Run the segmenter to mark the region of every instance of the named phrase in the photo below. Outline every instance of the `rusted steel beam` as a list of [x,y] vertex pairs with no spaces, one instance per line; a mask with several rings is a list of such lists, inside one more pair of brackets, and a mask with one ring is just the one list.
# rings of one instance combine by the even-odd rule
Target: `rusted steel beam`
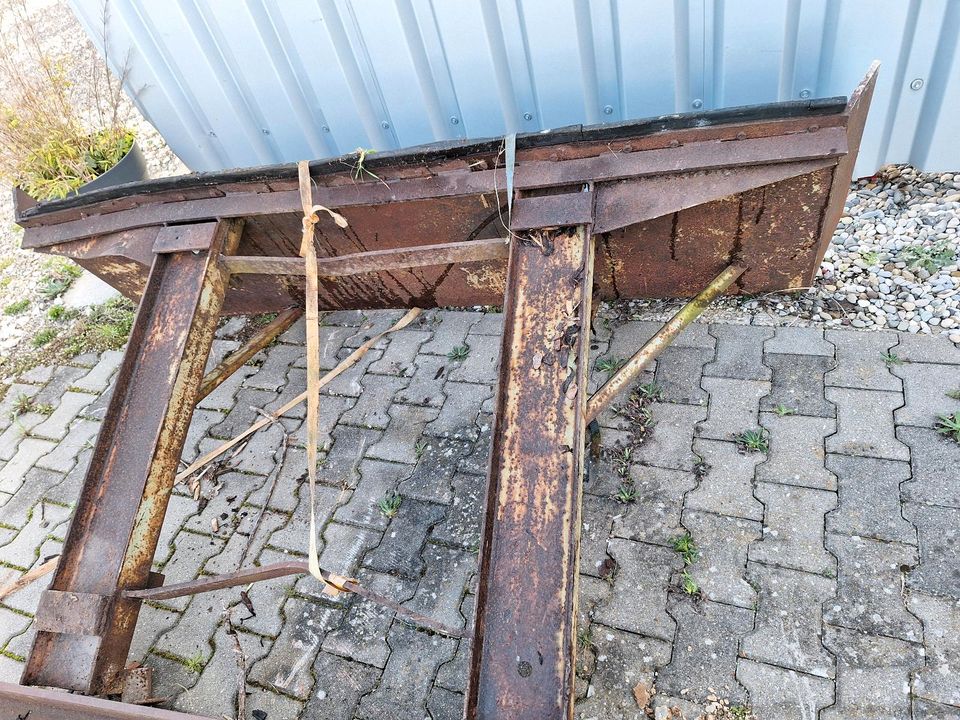
[[[540,160],[521,162],[517,168],[513,186],[518,190],[589,183],[664,174],[838,157],[847,151],[844,128],[827,127],[813,133],[743,139],[735,142],[693,142],[675,147],[604,154],[594,157],[565,160]],[[172,223],[195,222],[212,218],[245,217],[303,212],[298,191],[232,193],[223,196],[178,202],[151,203],[132,209],[88,216],[51,225],[42,225],[43,219],[24,219],[25,232],[22,247],[32,248],[140,227]],[[465,170],[432,176],[391,180],[388,186],[378,182],[314,188],[314,200],[326,207],[343,209],[358,205],[373,205],[424,199],[484,194],[505,187],[506,177],[502,169],[475,171]]]
[[[503,238],[488,239],[408,247],[399,249],[379,250],[332,257],[319,257],[317,263],[319,276],[334,277],[456,263],[465,263],[488,260],[507,259],[509,251],[508,239]],[[257,274],[302,276],[306,273],[302,259],[283,257],[251,256],[233,256],[222,259],[230,274]]]
[[258,352],[267,346],[281,334],[291,327],[303,314],[303,308],[296,307],[288,309],[278,314],[276,318],[253,335],[241,348],[224,358],[218,365],[205,375],[197,394],[196,402],[200,401],[212,392]]
[[0,682],[0,718],[15,720],[212,720],[207,717],[161,709],[148,706],[128,704],[54,690],[30,687]]
[[483,529],[475,630],[465,715],[472,720],[503,718],[554,720],[571,716],[574,691],[575,627],[588,356],[593,257],[593,240],[587,226],[539,232],[535,242],[512,241],[504,314],[505,321]]
[[707,285],[701,292],[685,305],[612,376],[606,382],[589,400],[586,411],[587,420],[592,421],[610,405],[619,393],[623,391],[679,334],[703,312],[714,299],[721,295],[746,269],[735,264],[726,268]]
[[147,586],[154,552],[226,288],[226,276],[217,257],[236,248],[241,228],[237,221],[206,223],[210,253],[181,252],[156,256],[113,393],[50,590],[106,597],[108,604],[100,635],[73,635],[48,630],[38,631],[21,680],[24,684],[53,686],[99,695],[113,686],[123,669],[141,602],[118,597],[118,589]]

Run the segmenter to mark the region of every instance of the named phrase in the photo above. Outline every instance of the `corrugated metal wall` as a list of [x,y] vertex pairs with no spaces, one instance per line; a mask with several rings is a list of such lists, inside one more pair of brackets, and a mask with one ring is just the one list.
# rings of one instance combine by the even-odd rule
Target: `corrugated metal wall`
[[[191,169],[206,170],[332,156],[362,148],[389,149],[445,139],[486,137],[580,123],[593,123],[787,99],[848,94],[875,57],[884,61],[857,169],[864,176],[886,162],[911,162],[926,169],[960,169],[960,0],[471,0],[109,0],[108,34],[111,59],[127,57],[131,89],[142,111]],[[102,46],[102,0],[70,0],[93,40]]]

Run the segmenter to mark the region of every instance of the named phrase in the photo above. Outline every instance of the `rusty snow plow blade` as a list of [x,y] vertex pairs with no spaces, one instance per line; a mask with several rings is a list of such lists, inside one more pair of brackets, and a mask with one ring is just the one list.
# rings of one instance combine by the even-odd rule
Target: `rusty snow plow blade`
[[[164,579],[149,571],[193,409],[203,396],[301,316],[308,281],[318,289],[308,308],[415,308],[504,304],[505,325],[481,550],[480,573],[465,713],[468,718],[557,719],[572,716],[581,494],[587,426],[710,301],[725,292],[757,293],[810,286],[842,211],[877,72],[875,65],[851,97],[782,103],[594,127],[571,127],[545,133],[316,161],[299,181],[295,165],[205,174],[131,184],[19,210],[24,247],[71,257],[141,304],[56,573],[36,612],[36,638],[21,682],[104,696],[123,692],[131,637],[143,599],[305,571],[299,566],[254,570],[156,591]],[[659,296],[694,298],[591,399],[587,390],[591,310],[599,300]],[[277,318],[206,376],[204,370],[216,323],[223,314],[280,312]],[[59,717],[41,694],[0,692],[3,709],[28,697],[34,717]],[[333,592],[363,592],[357,582],[311,570]],[[79,701],[84,717],[125,717]],[[397,617],[431,630],[430,618],[403,617]],[[302,252],[312,233],[315,252]]]

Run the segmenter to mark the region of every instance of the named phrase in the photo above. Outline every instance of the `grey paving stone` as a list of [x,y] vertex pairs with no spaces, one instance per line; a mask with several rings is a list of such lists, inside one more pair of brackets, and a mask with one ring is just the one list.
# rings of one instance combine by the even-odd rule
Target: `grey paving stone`
[[818,717],[818,712],[833,703],[834,691],[833,683],[829,680],[770,665],[755,662],[742,658],[737,663],[736,678],[750,694],[750,705],[757,718],[775,718],[779,720],[811,720]]
[[381,431],[345,426],[339,426],[331,431],[332,445],[318,474],[324,481],[340,487],[355,487],[360,478],[359,467],[364,458],[383,436]]
[[252,564],[275,531],[284,526],[288,520],[288,515],[269,511],[264,513],[255,536],[250,538],[260,512],[258,508],[244,506],[236,515],[239,521],[235,528],[221,526],[216,536],[226,539],[225,547],[219,554],[209,559],[204,566],[204,573],[215,574],[229,573]]
[[410,382],[404,390],[397,393],[396,402],[440,408],[444,404],[445,397],[443,388],[448,370],[448,361],[445,356],[434,356],[421,354],[417,356]]
[[430,317],[430,328],[433,332],[433,337],[421,347],[420,352],[425,354],[446,355],[455,347],[463,344],[472,326],[482,319],[484,313],[455,311],[435,314]]
[[906,597],[909,610],[921,620],[924,629],[925,666],[914,674],[912,685],[913,694],[924,699],[960,707],[960,676],[955,670],[960,664],[960,645],[957,640],[960,635],[960,602],[955,599],[948,599],[914,591]]
[[244,431],[264,416],[258,410],[265,407],[276,398],[276,392],[246,388],[239,391],[236,396],[236,400],[222,421],[208,430],[212,437],[222,439],[229,439]]
[[648,465],[691,471],[698,462],[691,449],[695,425],[706,417],[706,407],[671,403],[657,403],[652,406],[652,416],[655,423],[647,438],[634,455],[635,461]]
[[6,430],[12,424],[13,420],[12,416],[14,412],[16,404],[21,397],[31,398],[39,392],[40,387],[26,383],[14,382],[7,389],[0,404],[0,431]]
[[835,493],[811,489],[758,482],[755,493],[756,497],[764,503],[765,510],[764,515],[763,538],[750,547],[749,556],[751,560],[799,570],[833,576],[836,572],[836,560],[824,548],[824,514],[837,506],[837,497]]
[[910,477],[910,467],[904,462],[838,455],[828,455],[826,461],[827,467],[839,477],[839,507],[826,515],[826,530],[831,533],[860,536],[915,545],[917,541],[916,529],[901,516],[900,493],[901,483]]
[[596,661],[586,698],[577,703],[574,711],[577,718],[584,720],[591,718],[616,718],[620,720],[644,720],[646,713],[638,706],[631,690],[640,682],[652,682],[654,668],[667,664],[670,656],[670,647],[667,643],[595,624],[590,629],[589,637],[590,651],[595,655]]
[[[341,326],[349,328],[358,328],[364,323],[366,316],[365,311],[357,310],[343,310],[328,313],[324,316],[323,321],[325,326]],[[352,334],[357,331],[355,329],[350,333]]]
[[481,335],[498,336],[502,334],[504,322],[503,314],[500,312],[485,312],[480,320],[477,321],[471,328],[471,334]]
[[686,510],[683,514],[683,524],[693,537],[700,551],[700,559],[688,570],[709,600],[752,609],[756,601],[756,590],[745,580],[748,544],[760,537],[761,527],[759,522],[698,511]]
[[920,565],[912,570],[908,576],[908,584],[913,588],[936,594],[960,598],[960,554],[957,549],[960,545],[960,509],[910,503],[905,503],[903,515],[917,527],[919,537]]
[[846,330],[826,330],[826,339],[836,346],[837,367],[825,375],[825,381],[828,386],[878,390],[901,391],[901,382],[893,376],[884,360],[884,356],[898,344],[898,334],[893,332],[853,332]]
[[34,396],[34,402],[41,404],[49,404],[57,406],[65,393],[80,378],[87,374],[87,369],[67,366],[59,366],[54,369],[51,379],[44,386],[41,391]]
[[800,415],[832,418],[836,416],[836,408],[824,397],[824,374],[835,365],[832,358],[813,355],[795,355],[766,353],[764,357],[764,363],[773,370],[771,393],[761,400],[761,411],[771,411],[781,405]]
[[248,441],[236,455],[231,456],[231,466],[241,472],[266,476],[272,473],[276,465],[281,460],[280,453],[286,431],[284,427],[275,424],[268,427],[265,427],[249,437]]
[[469,473],[457,472],[451,479],[453,497],[445,518],[431,530],[430,537],[442,543],[458,546],[473,551],[478,550],[480,542],[480,526],[486,483],[485,477]]
[[579,573],[600,577],[602,568],[607,558],[607,543],[610,538],[614,518],[624,506],[619,504],[611,498],[586,494],[582,496]]
[[910,362],[960,364],[960,349],[945,337],[940,335],[932,336],[922,336],[906,333],[899,333],[900,340],[895,353],[903,360]]
[[473,449],[470,454],[461,460],[459,467],[460,471],[480,475],[487,475],[491,443],[493,417],[488,413],[482,412],[476,421],[478,432],[476,438],[473,442]]
[[368,375],[360,382],[363,386],[363,391],[355,404],[341,416],[339,422],[344,424],[376,429],[386,429],[389,423],[390,417],[388,412],[396,394],[405,387],[408,381],[402,378],[386,376],[376,376]]
[[[53,578],[53,574],[48,574],[36,580],[27,587],[5,598],[3,604],[10,609],[31,615],[35,613],[42,593],[49,588]],[[42,563],[62,552],[62,541],[48,537],[31,549],[30,554],[20,561],[20,565],[32,569],[39,567]]]
[[763,506],[753,495],[753,481],[757,464],[765,457],[758,453],[741,454],[733,443],[708,440],[695,440],[693,446],[694,450],[709,467],[700,479],[697,488],[687,494],[684,504],[685,508],[754,520],[763,520]]
[[917,564],[917,550],[913,546],[878,541],[866,538],[828,535],[826,539],[827,547],[839,558],[837,598],[824,603],[824,621],[829,624],[875,635],[881,635],[919,643],[923,636],[921,624],[906,608],[902,596],[902,590],[905,573]]
[[872,391],[841,388],[826,388],[826,398],[837,405],[838,419],[838,433],[826,439],[826,452],[901,460],[909,460],[909,449],[894,437],[893,411],[903,403],[903,396],[899,393]]
[[410,466],[373,460],[363,460],[358,467],[360,479],[348,501],[337,508],[334,517],[337,521],[383,530],[389,521],[378,508],[378,502],[391,492],[396,490],[400,481],[410,475]]
[[[291,368],[287,375],[287,380],[280,390],[280,394],[264,406],[263,410],[271,414],[277,414],[280,410],[306,391],[306,370],[301,368]],[[302,401],[281,413],[280,417],[302,419],[306,417],[306,402]],[[323,403],[329,402],[325,396]],[[344,403],[348,407],[353,403]],[[343,401],[340,397],[335,401]]]
[[283,718],[298,718],[303,710],[305,703],[267,689],[248,685],[246,704],[246,709],[248,716],[248,720],[262,720],[263,716],[254,714],[255,711],[262,711],[269,720],[275,720]]
[[[199,660],[206,664],[214,654],[213,640],[217,630],[223,619],[223,613],[232,606],[240,603],[240,591],[244,588],[236,587],[205,593],[191,597],[179,622],[169,630],[158,636],[153,653],[177,657],[186,660]],[[174,604],[171,600],[164,604]]]
[[708,401],[708,394],[701,386],[701,380],[704,364],[713,360],[714,354],[713,349],[673,346],[667,348],[659,357],[654,380],[662,390],[664,400],[670,402],[703,405]]
[[[26,473],[23,485],[0,509],[0,521],[9,528],[20,529],[26,525],[31,514],[41,512],[39,503],[47,496],[51,489],[55,487],[64,480],[64,475],[56,472],[36,467]],[[0,540],[0,545],[5,544],[6,540]]]
[[960,484],[954,482],[960,467],[960,445],[933,430],[907,427],[901,427],[896,430],[898,439],[909,446],[912,477],[900,487],[904,500],[955,507],[960,507]]
[[148,659],[148,665],[153,668],[153,690],[159,696],[173,699],[167,703],[167,707],[176,708],[176,697],[195,684],[199,678],[199,674],[187,668],[182,662],[152,654]]
[[82,411],[81,415],[85,418],[97,421],[103,421],[112,396],[113,390],[113,384],[108,389],[92,402]]
[[411,330],[400,331],[389,335],[389,344],[381,357],[369,366],[370,373],[403,377],[411,376],[415,368],[418,352],[421,345],[431,338],[431,333],[425,331]]
[[[345,340],[344,346],[350,348],[357,348],[369,340],[387,330],[403,316],[405,311],[401,310],[378,310],[376,311],[363,311],[362,321],[355,333]],[[376,348],[383,349],[389,340],[385,338],[377,343]]]
[[775,354],[811,355],[828,357],[832,358],[834,354],[834,346],[824,338],[824,332],[821,328],[780,326],[774,329],[774,336],[764,342],[764,354]]
[[[294,511],[298,504],[300,495],[300,489],[304,488],[308,493],[308,487],[303,484],[307,478],[305,449],[293,447],[288,447],[282,461],[272,494],[269,498],[269,508],[275,510],[289,513]],[[246,498],[248,504],[261,507],[267,502],[273,479],[268,482],[252,483],[256,486]],[[323,481],[328,477],[322,472],[317,479]]]
[[822,603],[836,596],[837,582],[817,575],[750,562],[748,566],[748,578],[758,591],[757,615],[754,629],[741,640],[741,655],[746,658],[824,678],[832,678],[836,675],[833,657],[822,647]]
[[905,405],[894,412],[896,425],[908,425],[934,428],[939,417],[960,410],[960,404],[957,400],[947,397],[946,392],[960,389],[960,369],[957,365],[909,363],[892,367],[892,372],[903,381]]
[[472,450],[471,444],[465,441],[440,437],[424,437],[421,442],[421,454],[413,471],[399,485],[400,492],[405,496],[421,500],[446,504],[451,504],[453,497],[452,481],[461,459]]
[[[310,498],[309,487],[305,484],[296,508],[286,525],[271,534],[268,543],[272,547],[297,553],[306,554],[308,545],[310,522]],[[318,547],[323,548],[323,528],[333,513],[344,492],[340,489],[317,483],[315,489],[316,501],[314,507],[316,526],[320,535],[318,539]]]
[[416,447],[423,435],[426,424],[437,418],[438,412],[431,408],[394,404],[389,411],[391,419],[390,425],[379,441],[368,448],[366,452],[367,457],[395,462],[415,464],[417,460]]
[[149,650],[153,647],[158,637],[168,631],[177,624],[181,617],[180,613],[164,608],[143,604],[140,609],[135,630],[128,657],[130,661],[142,662],[147,658]]
[[825,626],[824,644],[837,658],[836,704],[821,711],[820,720],[849,720],[853,718],[868,718],[879,720],[901,720],[910,716],[909,680],[911,671],[923,665],[922,646],[896,639],[867,635],[855,631]]
[[427,543],[421,554],[426,565],[426,569],[414,595],[404,606],[429,617],[445,625],[459,629],[464,627],[464,619],[459,610],[467,585],[468,578],[477,570],[477,559],[474,554],[457,549]]
[[710,334],[717,339],[717,360],[704,366],[704,376],[723,377],[736,379],[757,380],[771,380],[771,369],[763,364],[763,343],[775,334],[771,328],[714,324],[710,326]]
[[435,635],[428,635],[395,623],[387,637],[392,651],[378,688],[361,699],[357,717],[374,720],[407,720],[424,716],[426,701],[433,680],[440,665],[453,657],[456,643],[451,639]]
[[3,473],[0,479],[0,491],[13,494],[18,491],[23,482],[23,478],[39,459],[49,453],[56,447],[56,443],[50,441],[33,438],[25,438],[20,441],[15,454],[9,460],[3,469]]
[[32,623],[32,619],[14,612],[6,608],[0,607],[0,647],[9,652],[25,657],[25,656],[19,653],[15,653],[9,646],[11,640],[24,633]]
[[[238,611],[234,621],[246,631],[264,636],[276,637],[280,632],[285,619],[282,608],[287,598],[295,593],[296,577],[281,577],[273,580],[255,583],[247,592],[257,614],[253,617],[248,617]],[[261,565],[294,559],[289,554],[267,548],[260,553],[258,561]]]
[[123,357],[123,352],[109,350],[102,353],[98,362],[87,374],[79,378],[73,383],[73,387],[85,391],[98,394],[106,390],[113,375],[119,367]]
[[425,426],[424,432],[428,435],[476,440],[478,433],[476,421],[484,401],[493,395],[493,390],[490,386],[449,381],[444,387],[446,398],[439,415]]
[[36,385],[43,385],[50,381],[53,375],[54,370],[54,366],[46,365],[39,365],[25,371],[18,376],[17,380],[22,383],[26,383]]
[[837,490],[837,477],[824,466],[824,439],[836,432],[836,421],[828,418],[788,415],[781,417],[774,413],[760,413],[760,423],[769,433],[769,450],[766,461],[757,467],[756,480],[833,491]]
[[453,692],[440,687],[434,687],[431,691],[427,701],[427,710],[431,720],[461,720],[464,712],[464,696],[460,693]]
[[[629,471],[638,497],[632,503],[620,507],[619,516],[614,518],[613,536],[669,546],[673,537],[681,533],[680,520],[683,496],[697,485],[697,480],[693,472],[638,465],[632,465]],[[610,487],[605,493],[606,498],[616,493],[616,487]],[[617,483],[620,479],[614,473],[609,473]]]
[[[448,690],[463,693],[466,689],[469,661],[471,650],[471,636],[458,639],[456,652],[451,660],[441,665],[438,671],[435,684]],[[467,620],[467,626],[473,629],[474,621],[475,597],[468,594],[464,599],[461,608],[461,613]]]
[[301,716],[301,720],[352,720],[361,697],[373,690],[380,674],[378,670],[369,666],[347,660],[322,651],[317,657],[313,666],[313,673],[316,678],[316,683]]
[[404,498],[396,515],[390,522],[381,544],[366,557],[365,565],[380,572],[391,573],[405,578],[416,579],[422,575],[425,567],[421,554],[427,534],[446,514],[443,506],[416,500],[411,498]]
[[17,454],[22,440],[27,437],[31,428],[44,421],[45,417],[38,413],[31,412],[19,415],[16,422],[8,426],[0,436],[0,461],[9,461]]
[[[322,386],[321,392],[325,395],[352,397],[359,397],[363,390],[361,379],[373,363],[380,359],[382,351],[371,349],[347,369],[343,371],[334,379]],[[339,353],[338,363],[348,357],[353,352],[344,347]]]
[[170,559],[175,550],[174,539],[188,518],[197,512],[198,502],[193,500],[192,495],[174,492],[169,498],[164,520],[158,540],[153,566],[158,572]]
[[227,411],[233,407],[237,394],[244,385],[247,378],[255,373],[257,368],[246,365],[237,370],[220,385],[208,395],[197,403],[198,408],[209,410]]
[[672,571],[680,569],[682,562],[672,549],[619,539],[612,539],[608,546],[608,552],[616,563],[616,568],[613,589],[606,602],[597,607],[594,613],[594,620],[604,625],[672,643],[676,625],[674,620],[666,611],[667,593]]
[[669,610],[677,623],[677,634],[670,663],[658,671],[657,686],[658,692],[673,696],[682,696],[687,700],[703,703],[710,694],[726,698],[733,704],[743,703],[747,700],[746,690],[735,680],[738,638],[753,628],[752,611],[711,602],[704,602],[698,607],[685,598],[672,603]]
[[913,698],[912,704],[913,720],[960,720],[960,707],[945,705],[917,698]]
[[285,623],[267,655],[261,660],[250,667],[249,678],[255,683],[301,699],[307,699],[314,684],[312,665],[328,632],[339,624],[342,618],[342,611],[291,597],[284,605]]
[[[196,459],[199,455],[199,443],[206,438],[208,430],[223,420],[223,415],[220,411],[197,408],[193,413],[187,435],[184,441],[181,457],[182,462],[189,463]],[[93,424],[99,427],[99,423],[87,420],[83,420],[79,422]]]
[[480,335],[469,335],[464,342],[471,348],[468,356],[460,362],[451,363],[451,369],[448,375],[450,381],[490,385],[497,381],[500,350],[499,338],[493,338]]
[[296,360],[303,356],[304,352],[302,347],[279,343],[271,346],[266,350],[266,358],[255,374],[248,377],[244,383],[245,387],[277,392],[287,381],[287,375]]
[[721,440],[728,440],[747,430],[757,428],[760,398],[770,391],[770,383],[766,381],[743,380],[712,377],[703,377],[701,381],[702,386],[709,394],[709,406],[707,419],[698,425],[696,431],[697,437]]

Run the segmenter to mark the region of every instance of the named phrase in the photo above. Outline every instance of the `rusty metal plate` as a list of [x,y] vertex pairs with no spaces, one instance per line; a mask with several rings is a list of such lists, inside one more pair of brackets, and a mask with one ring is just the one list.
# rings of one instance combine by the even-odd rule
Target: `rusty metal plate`
[[55,632],[73,635],[100,635],[103,629],[110,598],[105,596],[78,592],[65,592],[54,590],[46,590],[41,595],[33,628],[38,632]]
[[54,690],[23,686],[0,682],[0,717],[4,720],[191,720],[211,720],[210,718],[151,707],[128,704]]

